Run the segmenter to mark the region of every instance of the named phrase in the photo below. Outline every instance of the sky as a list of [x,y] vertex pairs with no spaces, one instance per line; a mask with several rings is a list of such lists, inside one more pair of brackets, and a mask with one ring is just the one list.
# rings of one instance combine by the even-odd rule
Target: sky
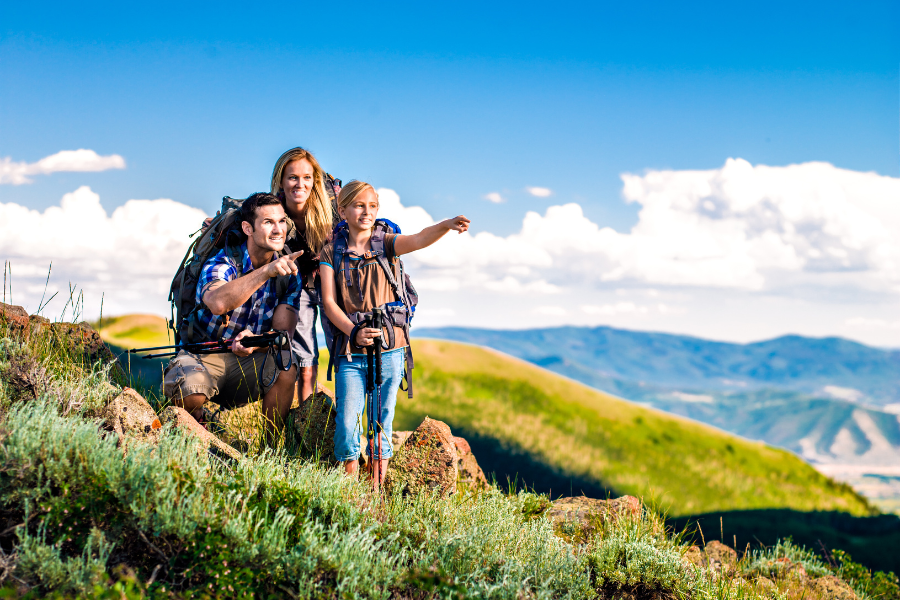
[[422,298],[414,326],[461,325],[509,328],[601,324],[746,342],[787,334],[837,335],[881,346],[900,347],[900,23],[897,2],[661,3],[416,3],[319,5],[222,3],[50,4],[0,3],[0,257],[11,266],[12,301],[33,310],[58,290],[41,314],[60,318],[71,289],[84,291],[83,316],[145,312],[167,314],[167,285],[200,219],[216,210],[223,195],[241,197],[267,188],[273,163],[285,149],[302,144],[337,178],[367,180],[381,190],[382,212],[410,230],[460,213],[472,218],[472,232],[406,258]]

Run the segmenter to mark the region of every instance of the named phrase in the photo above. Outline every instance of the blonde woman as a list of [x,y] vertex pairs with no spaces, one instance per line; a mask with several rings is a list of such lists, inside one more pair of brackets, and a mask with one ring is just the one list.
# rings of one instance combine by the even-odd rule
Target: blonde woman
[[315,328],[319,303],[318,258],[332,231],[334,220],[334,205],[325,186],[333,182],[322,169],[313,155],[303,148],[298,147],[287,151],[278,159],[273,170],[270,191],[284,203],[285,210],[296,226],[296,234],[285,243],[290,252],[304,251],[296,263],[304,282],[298,314],[298,323],[293,335],[292,346],[299,370],[298,375],[299,398],[305,398],[312,394],[318,360],[318,349]]

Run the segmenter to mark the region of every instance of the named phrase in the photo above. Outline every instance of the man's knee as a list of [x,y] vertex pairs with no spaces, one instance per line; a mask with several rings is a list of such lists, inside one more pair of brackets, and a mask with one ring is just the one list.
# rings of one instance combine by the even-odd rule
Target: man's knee
[[279,371],[276,383],[278,385],[293,385],[297,380],[297,366],[292,366],[290,370],[286,371]]

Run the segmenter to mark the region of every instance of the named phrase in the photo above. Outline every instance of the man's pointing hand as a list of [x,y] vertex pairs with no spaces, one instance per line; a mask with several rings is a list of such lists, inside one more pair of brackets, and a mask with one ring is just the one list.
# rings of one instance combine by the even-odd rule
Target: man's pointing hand
[[295,262],[296,258],[303,254],[303,251],[300,251],[281,257],[267,265],[267,273],[269,277],[276,277],[285,275],[298,274],[298,269]]

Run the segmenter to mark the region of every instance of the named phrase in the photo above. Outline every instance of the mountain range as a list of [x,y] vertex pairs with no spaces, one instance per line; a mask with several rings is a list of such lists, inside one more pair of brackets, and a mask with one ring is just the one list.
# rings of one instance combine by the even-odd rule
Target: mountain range
[[497,330],[453,327],[414,330],[414,336],[453,340],[493,348],[620,397],[717,426],[729,432],[783,447],[824,468],[854,467],[857,473],[898,479],[887,484],[900,484],[900,369],[900,350],[879,349],[841,338],[810,338],[793,335],[747,344],[721,342],[680,335],[623,330],[610,327],[565,327],[525,330]]

